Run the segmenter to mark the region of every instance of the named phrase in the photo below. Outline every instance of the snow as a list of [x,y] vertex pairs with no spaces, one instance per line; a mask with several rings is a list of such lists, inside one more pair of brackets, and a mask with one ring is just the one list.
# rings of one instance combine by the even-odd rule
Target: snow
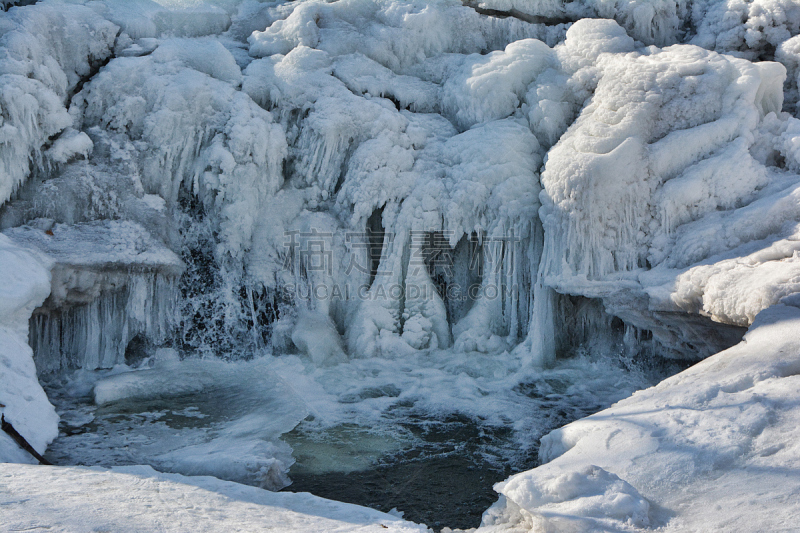
[[179,274],[183,267],[180,258],[136,223],[127,221],[96,221],[90,223],[70,225],[54,224],[46,231],[29,226],[23,226],[7,230],[3,233],[19,245],[38,250],[49,256],[59,265],[87,268],[110,269],[123,267],[144,270],[159,270]]
[[65,163],[78,155],[82,155],[85,159],[90,155],[93,148],[93,143],[90,138],[86,133],[77,131],[68,127],[62,134],[53,144],[47,153],[49,159],[57,163]]
[[354,505],[331,501],[305,493],[275,493],[207,477],[185,477],[180,475],[159,473],[148,467],[119,467],[111,470],[70,467],[37,468],[24,465],[3,465],[0,521],[16,530],[43,526],[54,531],[90,532],[100,530],[151,531],[174,525],[194,531],[249,531],[264,530],[280,532],[390,532],[405,533],[430,531],[425,527],[408,522],[398,517]]
[[602,0],[588,0],[570,1],[552,0],[537,2],[522,0],[484,0],[472,3],[481,8],[490,9],[528,20],[573,21],[588,18],[613,19],[632,37],[646,45],[666,46],[681,42],[687,42],[720,52],[731,52],[749,59],[765,59],[774,48],[800,31],[800,15],[797,4],[789,0],[748,0],[737,2],[721,2],[705,0],[690,0],[668,1],[658,0],[606,2]]
[[[0,235],[0,279],[5,280],[0,287],[0,410],[5,418],[38,452],[43,453],[46,447],[58,434],[58,416],[38,382],[31,349],[26,343],[28,332],[28,319],[36,306],[40,305],[47,296],[50,288],[49,262],[47,258],[19,247],[4,235]],[[10,437],[3,432],[0,436],[0,462],[33,462],[33,458],[19,448]]]
[[633,531],[645,524],[663,531],[706,531],[718,529],[738,531],[791,529],[798,518],[798,508],[788,502],[800,488],[800,480],[793,465],[798,461],[796,396],[800,352],[794,332],[800,323],[800,309],[780,304],[759,313],[741,344],[711,357],[652,388],[637,393],[606,410],[556,430],[543,438],[539,457],[545,464],[531,471],[519,474],[495,487],[504,497],[485,515],[483,531],[516,531],[520,527],[540,527],[558,531]]

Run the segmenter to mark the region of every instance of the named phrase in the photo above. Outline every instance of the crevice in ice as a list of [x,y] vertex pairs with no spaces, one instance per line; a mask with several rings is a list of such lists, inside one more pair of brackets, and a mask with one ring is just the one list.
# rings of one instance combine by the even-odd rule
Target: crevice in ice
[[7,11],[13,7],[22,6],[27,6],[36,4],[39,0],[2,0],[0,3],[0,10]]
[[369,268],[369,278],[368,285],[371,287],[378,273],[382,251],[385,243],[386,233],[383,223],[383,207],[375,210],[372,215],[368,218],[366,228],[366,236],[368,244]]
[[575,22],[579,18],[566,16],[560,17],[550,17],[539,15],[533,15],[514,8],[503,10],[483,7],[483,3],[466,0],[462,0],[463,5],[472,9],[479,14],[492,17],[503,18],[513,18],[531,24],[541,24],[549,26],[555,26]]
[[[70,103],[75,95],[81,92],[86,83],[90,81],[106,66],[115,58],[114,52],[105,57],[89,58],[89,72],[81,76],[80,78],[67,94],[65,101]],[[118,30],[117,34],[114,36],[115,42],[121,31],[122,30]]]

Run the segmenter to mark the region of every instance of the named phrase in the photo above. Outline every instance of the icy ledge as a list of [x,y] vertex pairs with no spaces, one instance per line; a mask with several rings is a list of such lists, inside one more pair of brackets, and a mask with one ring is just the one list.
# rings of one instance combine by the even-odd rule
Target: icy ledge
[[484,516],[481,532],[527,531],[633,531],[645,526],[665,531],[783,531],[796,527],[800,514],[796,496],[800,491],[800,418],[796,396],[800,386],[800,313],[798,297],[787,297],[783,303],[760,312],[742,342],[649,389],[638,392],[606,410],[552,432],[541,440],[540,459],[547,464],[512,477],[494,488],[503,496]]
[[4,465],[0,478],[0,522],[12,530],[23,531],[38,529],[75,532],[106,531],[164,531],[164,524],[173,524],[175,529],[198,532],[211,531],[247,531],[357,533],[401,533],[424,532],[428,529],[393,516],[359,506],[331,501],[305,493],[275,493],[209,477],[186,477],[174,474],[161,474],[146,466],[116,468],[110,471],[77,467],[35,467],[28,465]]
[[123,362],[127,345],[139,334],[158,344],[165,339],[174,323],[174,305],[177,298],[175,281],[184,268],[180,258],[138,224],[126,221],[97,221],[83,224],[68,225],[58,224],[40,227],[24,226],[7,230],[3,233],[19,246],[45,254],[52,262],[52,289],[46,301],[33,311],[30,340],[38,371],[43,374],[65,368],[105,368]]

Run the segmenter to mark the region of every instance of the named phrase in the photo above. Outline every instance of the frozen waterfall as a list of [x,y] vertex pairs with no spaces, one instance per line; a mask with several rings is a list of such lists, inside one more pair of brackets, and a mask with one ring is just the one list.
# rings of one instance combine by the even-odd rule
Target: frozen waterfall
[[[760,316],[785,316],[768,308],[795,305],[800,286],[800,120],[796,117],[800,74],[800,9],[794,0],[706,1],[357,0],[274,2],[251,0],[46,0],[0,3],[0,378],[0,408],[41,452],[58,434],[58,421],[37,377],[62,415],[62,431],[87,465],[98,444],[85,428],[124,435],[128,417],[151,424],[138,442],[113,457],[120,464],[148,462],[162,470],[244,481],[277,490],[289,483],[292,447],[345,458],[337,444],[359,434],[360,458],[403,457],[436,431],[500,435],[494,445],[475,439],[474,458],[528,469],[544,433],[608,406],[676,370],[737,345]],[[632,503],[613,522],[648,525],[652,514],[638,486],[598,466],[563,474]],[[520,480],[500,487],[510,503],[494,507],[498,524],[553,502],[533,501]],[[25,461],[13,443],[0,434],[0,461]],[[339,473],[363,463],[344,458]]]

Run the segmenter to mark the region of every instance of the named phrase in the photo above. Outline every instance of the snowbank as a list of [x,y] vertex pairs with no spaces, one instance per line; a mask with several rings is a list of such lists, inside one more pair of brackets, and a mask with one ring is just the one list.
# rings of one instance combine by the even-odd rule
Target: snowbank
[[800,384],[800,346],[795,333],[800,325],[800,308],[780,304],[759,313],[741,344],[711,357],[652,388],[641,391],[606,410],[552,432],[543,438],[539,456],[544,464],[495,486],[502,499],[484,515],[482,531],[494,532],[541,528],[551,531],[633,531],[642,526],[659,527],[661,531],[716,530],[738,531],[779,530],[793,527],[800,514],[797,506],[789,503],[800,487],[796,465],[800,457],[800,415],[796,407],[796,393]]
[[[3,282],[0,286],[0,411],[15,428],[39,453],[43,453],[46,447],[58,434],[58,416],[47,398],[38,381],[31,348],[27,345],[28,331],[28,321],[33,310],[44,301],[50,290],[49,261],[44,257],[14,245],[5,235],[0,235],[0,278]],[[0,462],[36,462],[4,432],[0,434]]]
[[44,526],[58,531],[89,532],[102,529],[120,531],[146,531],[177,527],[199,532],[240,530],[245,531],[307,532],[424,533],[429,529],[393,516],[359,506],[331,501],[308,494],[277,493],[206,477],[190,477],[159,473],[148,467],[122,467],[109,470],[74,467],[34,467],[23,465],[3,465],[2,481],[5,489],[0,497],[0,520],[12,529],[25,529]]

